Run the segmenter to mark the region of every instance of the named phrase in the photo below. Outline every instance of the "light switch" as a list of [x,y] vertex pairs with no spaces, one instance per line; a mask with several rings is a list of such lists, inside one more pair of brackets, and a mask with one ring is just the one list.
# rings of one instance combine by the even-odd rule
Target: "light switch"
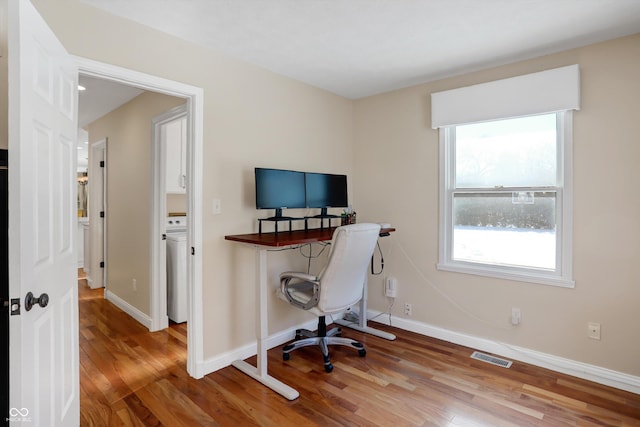
[[215,214],[221,214],[221,200],[217,198],[215,198],[213,199],[212,208],[212,213]]

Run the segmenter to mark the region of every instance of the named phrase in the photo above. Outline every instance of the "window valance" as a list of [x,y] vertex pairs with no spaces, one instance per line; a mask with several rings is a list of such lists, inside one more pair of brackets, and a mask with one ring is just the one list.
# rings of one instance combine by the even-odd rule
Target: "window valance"
[[431,94],[432,112],[432,129],[443,127],[505,118],[580,109],[580,81],[579,66],[576,64],[506,79],[439,92]]

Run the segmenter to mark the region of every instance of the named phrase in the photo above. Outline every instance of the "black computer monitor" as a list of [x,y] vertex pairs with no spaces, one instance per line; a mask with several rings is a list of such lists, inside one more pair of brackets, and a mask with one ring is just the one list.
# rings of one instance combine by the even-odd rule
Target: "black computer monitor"
[[327,215],[327,208],[343,208],[348,207],[347,182],[347,176],[345,175],[318,173],[314,173],[306,172],[305,177],[306,201],[306,207],[311,208],[322,208],[322,215]]
[[296,171],[264,168],[255,168],[255,182],[256,204],[256,209],[276,209],[276,214],[274,218],[284,218],[282,215],[282,209],[291,208],[306,208],[305,191],[305,173]]

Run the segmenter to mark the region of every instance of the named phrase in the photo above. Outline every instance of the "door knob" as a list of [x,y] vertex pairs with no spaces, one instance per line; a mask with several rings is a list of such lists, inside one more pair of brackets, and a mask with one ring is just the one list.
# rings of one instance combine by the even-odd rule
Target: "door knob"
[[46,307],[49,301],[49,297],[47,293],[43,293],[37,298],[35,298],[32,292],[28,292],[25,298],[25,310],[30,311],[33,306],[37,304],[41,307]]

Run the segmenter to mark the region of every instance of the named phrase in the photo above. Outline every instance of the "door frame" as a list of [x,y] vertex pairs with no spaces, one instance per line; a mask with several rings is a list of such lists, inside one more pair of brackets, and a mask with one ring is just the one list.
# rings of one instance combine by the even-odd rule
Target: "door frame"
[[[166,241],[162,236],[166,234],[165,213],[167,208],[166,203],[166,150],[161,138],[161,126],[179,117],[186,116],[188,122],[189,114],[187,105],[181,105],[159,114],[152,119],[152,163],[153,185],[152,205],[153,227],[151,235],[151,274],[152,288],[158,289],[155,293],[155,301],[152,296],[152,304],[158,311],[158,316],[152,316],[150,331],[156,331],[168,328],[167,299],[166,248]],[[189,136],[187,131],[187,141]],[[187,167],[187,175],[189,170]]]
[[[88,175],[94,178],[89,181],[89,194],[95,197],[90,197],[89,204],[89,233],[90,249],[87,262],[89,265],[87,277],[87,283],[91,289],[106,288],[107,284],[107,263],[106,218],[100,218],[100,211],[107,211],[106,200],[107,195],[106,188],[106,167],[108,138],[105,138],[91,144],[89,148],[91,161],[88,166]],[[99,166],[99,161],[105,161],[104,169]],[[97,173],[101,175],[99,180],[94,179]],[[104,262],[104,267],[100,267],[100,262]],[[97,194],[101,198],[95,198]]]
[[[203,120],[204,90],[198,87],[82,57],[73,56],[78,66],[78,73],[136,87],[145,90],[186,99],[188,116],[187,167],[187,214],[189,218],[187,233],[187,243],[191,253],[187,260],[188,316],[187,359],[187,371],[193,378],[201,378],[205,375],[204,362],[202,287],[202,193],[203,171],[202,157],[203,147]],[[162,324],[162,316],[166,317],[166,304],[162,308],[162,298],[158,298],[158,280],[151,284],[150,314],[152,326],[151,330]],[[164,230],[164,221],[155,206],[150,220],[152,240],[162,237],[158,230]],[[156,246],[151,243],[152,253]]]

